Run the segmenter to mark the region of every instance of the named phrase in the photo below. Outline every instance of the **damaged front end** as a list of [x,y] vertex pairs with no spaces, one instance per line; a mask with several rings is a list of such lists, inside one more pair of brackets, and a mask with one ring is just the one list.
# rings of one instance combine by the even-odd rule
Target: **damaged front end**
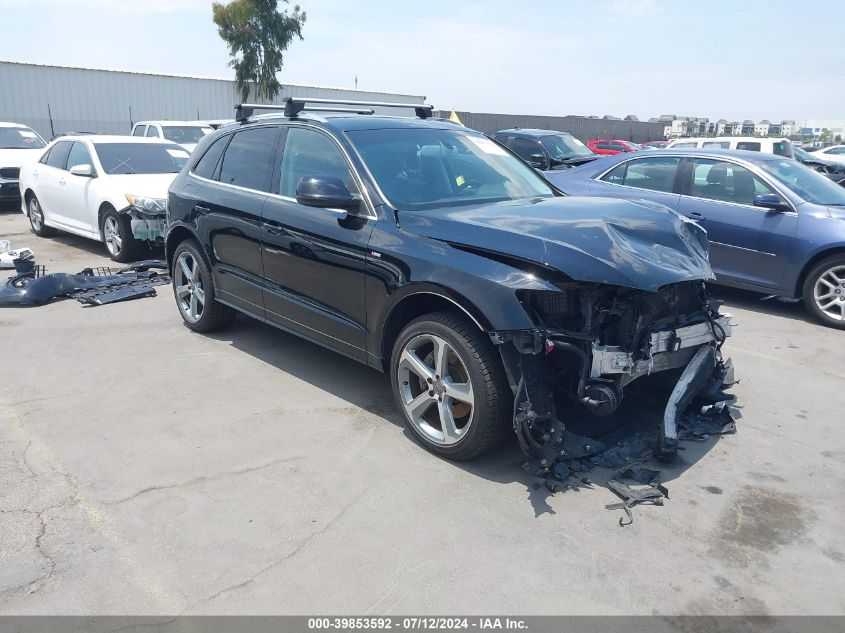
[[137,240],[154,243],[163,243],[166,230],[166,199],[140,196],[126,194],[129,205],[120,212],[130,217],[130,224],[133,237]]
[[[494,332],[492,336],[501,353],[515,395],[513,425],[532,475],[565,479],[568,474],[583,469],[584,459],[596,465],[601,454],[622,444],[604,442],[602,432],[589,433],[594,421],[615,414],[628,392],[635,393],[646,377],[660,376],[665,395],[655,398],[665,409],[653,442],[643,442],[639,456],[653,452],[668,462],[678,452],[679,427],[705,415],[714,419],[709,429],[729,424],[732,399],[721,392],[734,382],[730,359],[722,359],[721,346],[731,333],[730,316],[719,312],[718,304],[709,297],[703,280],[670,283],[656,292],[603,284],[565,281],[555,282],[558,291],[518,290],[519,300],[537,326],[531,330]],[[637,396],[653,400],[658,391],[649,383]]]

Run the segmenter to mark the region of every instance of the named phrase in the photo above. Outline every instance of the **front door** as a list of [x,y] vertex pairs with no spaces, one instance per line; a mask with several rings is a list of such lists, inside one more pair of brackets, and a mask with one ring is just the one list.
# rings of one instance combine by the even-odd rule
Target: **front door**
[[264,299],[269,321],[364,362],[366,356],[365,335],[366,321],[364,283],[365,257],[375,221],[362,201],[360,212],[343,219],[330,210],[305,206],[296,202],[296,187],[300,180],[312,176],[333,176],[341,179],[353,193],[360,191],[346,158],[337,143],[322,131],[301,126],[290,126],[285,135],[276,193],[266,200],[262,215],[261,241],[264,271],[267,282]]
[[93,159],[85,143],[76,140],[72,146],[67,158],[67,172],[65,176],[64,194],[65,206],[65,221],[68,226],[86,232],[94,232],[99,231],[97,202],[92,195],[92,189],[95,185],[94,178],[74,175],[69,172],[74,166],[89,165],[95,170]]
[[684,187],[678,211],[705,227],[710,244],[710,261],[715,274],[724,281],[744,283],[776,289],[780,286],[788,261],[789,247],[796,233],[798,216],[796,212],[781,212],[753,206],[754,197],[761,194],[778,194],[775,190],[761,178],[743,166],[730,161],[697,158],[689,160]]
[[680,161],[679,157],[657,155],[629,160],[621,163],[590,184],[589,192],[591,196],[621,197],[631,199],[643,199],[659,203],[677,211],[680,196],[676,191],[676,180]]

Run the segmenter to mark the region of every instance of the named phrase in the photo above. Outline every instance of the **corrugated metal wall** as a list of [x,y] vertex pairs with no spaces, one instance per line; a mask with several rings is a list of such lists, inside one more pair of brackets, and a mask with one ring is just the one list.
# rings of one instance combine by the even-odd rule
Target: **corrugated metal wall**
[[[517,127],[545,129],[567,132],[585,142],[592,139],[607,138],[643,142],[651,140],[663,140],[665,123],[656,123],[599,119],[570,116],[549,116],[478,113],[458,111],[457,113],[464,125],[490,135],[499,130]],[[434,116],[449,117],[452,111],[437,111]]]
[[[32,127],[47,138],[59,132],[82,131],[129,134],[132,122],[150,119],[188,120],[233,118],[235,104],[241,101],[234,81],[99,70],[7,62],[0,62],[0,120],[22,123]],[[416,103],[424,101],[423,96],[349,90],[311,86],[290,85],[283,88],[275,101],[280,103],[284,97],[294,96]]]

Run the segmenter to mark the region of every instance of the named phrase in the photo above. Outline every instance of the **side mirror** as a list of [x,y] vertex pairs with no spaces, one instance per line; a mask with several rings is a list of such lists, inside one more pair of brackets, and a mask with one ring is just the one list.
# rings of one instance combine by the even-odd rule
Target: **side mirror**
[[361,203],[361,198],[351,193],[340,179],[332,176],[320,175],[302,177],[296,187],[296,198],[298,203],[308,206],[329,209],[338,209],[344,211],[357,211]]
[[543,170],[544,169],[548,169],[548,164],[545,155],[539,153],[530,155],[528,161],[527,161],[529,165],[535,168]]
[[787,212],[792,211],[791,207],[777,194],[761,194],[756,196],[753,201],[754,206],[768,209],[779,212]]
[[95,174],[92,165],[88,164],[82,164],[71,167],[70,172],[72,175],[92,178]]

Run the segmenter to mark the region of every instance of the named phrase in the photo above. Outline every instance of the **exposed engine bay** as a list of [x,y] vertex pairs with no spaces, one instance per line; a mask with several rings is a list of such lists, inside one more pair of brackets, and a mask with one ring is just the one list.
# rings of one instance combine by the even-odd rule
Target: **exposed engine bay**
[[[538,327],[530,331],[495,332],[492,336],[499,347],[514,394],[514,430],[528,461],[527,466],[532,475],[564,478],[571,472],[578,472],[578,460],[593,458],[609,448],[600,437],[574,433],[570,427],[577,417],[579,430],[590,426],[589,421],[615,414],[626,395],[642,389],[665,408],[652,451],[660,459],[670,462],[678,450],[679,426],[704,422],[707,429],[732,428],[733,398],[722,391],[735,382],[730,359],[722,359],[721,346],[731,334],[730,315],[720,314],[717,303],[710,298],[703,280],[670,284],[654,292],[608,285],[560,281],[558,291],[518,291],[519,299]],[[661,390],[645,384],[644,378],[659,374],[663,378]]]

